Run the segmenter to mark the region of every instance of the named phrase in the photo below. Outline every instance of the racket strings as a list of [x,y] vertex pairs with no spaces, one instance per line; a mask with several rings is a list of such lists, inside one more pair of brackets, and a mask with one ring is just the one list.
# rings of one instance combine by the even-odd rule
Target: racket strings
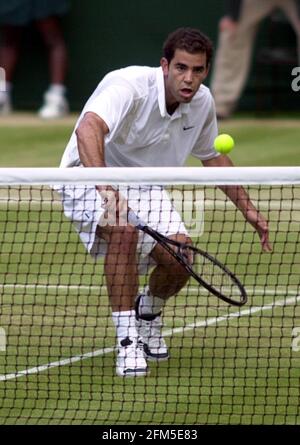
[[233,295],[239,295],[240,291],[231,276],[217,264],[214,263],[210,260],[202,255],[198,254],[194,252],[193,266],[192,267],[195,272],[208,284],[216,290],[222,294],[229,297]]

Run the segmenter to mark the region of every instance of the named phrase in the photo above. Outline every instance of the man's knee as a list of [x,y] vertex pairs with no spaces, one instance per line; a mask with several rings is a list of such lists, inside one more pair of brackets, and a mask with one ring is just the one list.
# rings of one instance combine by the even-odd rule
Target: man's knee
[[[150,256],[155,260],[156,264],[164,267],[164,272],[168,275],[170,280],[174,280],[174,282],[181,282],[185,283],[188,279],[190,275],[188,271],[180,264],[178,260],[167,251],[164,247],[157,243]],[[192,244],[192,240],[187,235],[183,234],[178,234],[176,235],[171,235],[169,238],[177,241],[184,244]],[[169,245],[176,251],[177,247]]]
[[[157,264],[169,265],[170,266],[175,267],[179,264],[177,260],[162,246],[158,243],[157,243],[151,253],[151,257],[154,259]],[[169,239],[174,240],[180,243],[185,244],[192,244],[192,241],[190,237],[184,234],[177,234],[175,235],[171,235],[170,234]],[[176,251],[177,247],[170,244],[171,249],[172,248]]]
[[184,282],[188,279],[190,275],[188,271],[185,269],[183,265],[178,262],[174,257],[170,257],[170,263],[165,266],[168,267],[169,271],[168,270],[169,275],[173,276],[175,281],[180,282]]
[[157,264],[163,267],[164,269],[164,273],[167,274],[170,280],[179,281],[184,281],[188,279],[190,275],[189,273],[179,261],[173,256],[167,252],[166,252]]

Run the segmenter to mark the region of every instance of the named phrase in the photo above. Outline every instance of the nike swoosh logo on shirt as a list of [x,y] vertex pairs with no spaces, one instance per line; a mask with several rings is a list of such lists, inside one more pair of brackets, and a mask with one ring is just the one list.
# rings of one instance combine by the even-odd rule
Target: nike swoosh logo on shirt
[[184,126],[183,129],[184,131],[194,128],[194,126]]

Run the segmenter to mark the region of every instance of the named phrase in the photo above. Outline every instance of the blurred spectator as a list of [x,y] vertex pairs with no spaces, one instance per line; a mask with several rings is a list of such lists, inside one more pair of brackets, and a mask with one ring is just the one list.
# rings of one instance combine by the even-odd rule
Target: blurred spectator
[[220,20],[219,27],[219,38],[218,47],[216,52],[215,63],[212,75],[211,88],[216,104],[217,115],[220,119],[229,118],[236,107],[241,94],[246,82],[249,71],[253,45],[259,22],[271,13],[274,9],[278,8],[283,11],[296,32],[298,39],[298,58],[300,64],[300,0],[227,0],[226,4],[227,8],[227,14]]
[[48,52],[50,83],[48,90],[44,93],[44,101],[42,106],[38,112],[39,116],[46,119],[57,118],[63,116],[68,113],[68,103],[65,96],[66,91],[65,82],[67,67],[67,51],[60,23],[60,17],[67,13],[69,6],[69,0],[0,0],[0,13],[1,35],[0,58],[0,66],[4,68],[6,75],[6,92],[0,92],[0,114],[7,114],[11,112],[12,108],[11,94],[15,69],[17,65],[24,26],[34,23],[40,33]]

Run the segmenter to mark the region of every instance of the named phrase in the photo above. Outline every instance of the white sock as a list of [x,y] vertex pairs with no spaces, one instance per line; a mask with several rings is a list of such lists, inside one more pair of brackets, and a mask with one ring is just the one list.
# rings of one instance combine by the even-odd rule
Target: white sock
[[145,293],[142,296],[139,303],[139,314],[140,316],[145,315],[155,315],[160,313],[165,304],[165,300],[155,296],[152,296],[148,288],[147,288]]
[[62,84],[50,84],[49,89],[48,87],[48,92],[51,93],[62,96],[66,93],[66,87]]
[[112,313],[112,317],[116,330],[118,339],[118,343],[119,342],[127,337],[131,339],[137,339],[138,335],[137,334],[135,323],[135,313],[134,309],[129,311],[114,312]]

